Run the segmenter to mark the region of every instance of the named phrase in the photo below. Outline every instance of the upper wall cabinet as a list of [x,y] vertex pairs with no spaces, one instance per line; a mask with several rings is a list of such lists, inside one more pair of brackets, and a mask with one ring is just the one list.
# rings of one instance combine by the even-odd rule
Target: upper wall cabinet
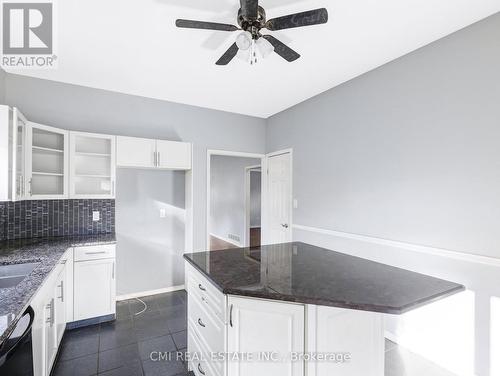
[[117,157],[117,167],[152,168],[156,166],[156,141],[151,139],[118,136],[116,137]]
[[183,142],[137,138],[131,137],[117,136],[117,167],[124,167],[149,168],[180,170],[187,170],[191,169],[191,144]]
[[115,198],[115,136],[80,132],[70,132],[70,198]]
[[26,135],[27,121],[17,108],[11,108],[0,104],[0,201],[14,200],[21,200],[25,197],[26,191],[25,157],[26,145]]
[[28,122],[27,133],[26,173],[27,181],[27,199],[49,199],[68,198],[68,131],[31,122]]

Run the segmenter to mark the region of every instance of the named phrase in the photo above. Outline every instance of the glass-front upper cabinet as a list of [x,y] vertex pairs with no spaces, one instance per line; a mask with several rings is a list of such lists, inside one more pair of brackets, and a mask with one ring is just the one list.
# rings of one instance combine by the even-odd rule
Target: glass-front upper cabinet
[[25,199],[25,184],[26,180],[25,173],[26,128],[27,121],[18,109],[4,105],[0,105],[0,201],[13,201]]
[[77,132],[70,132],[70,198],[115,198],[115,157],[115,149],[116,141],[115,136],[91,133]]
[[26,142],[27,146],[26,161],[26,194],[28,199],[56,199],[68,197],[68,171],[69,167],[68,158],[68,131],[31,122],[28,122]]
[[13,145],[15,145],[15,150],[13,150],[13,164],[12,168],[13,176],[12,181],[13,185],[12,189],[13,195],[13,200],[23,200],[26,195],[26,176],[25,172],[26,162],[25,158],[26,152],[26,136],[27,120],[16,107],[13,110],[13,127],[12,132],[14,139]]

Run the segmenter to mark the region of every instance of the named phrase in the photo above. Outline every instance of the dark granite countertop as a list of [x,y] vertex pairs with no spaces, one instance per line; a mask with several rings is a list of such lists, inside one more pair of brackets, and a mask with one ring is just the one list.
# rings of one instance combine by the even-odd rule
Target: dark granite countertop
[[17,240],[0,242],[0,265],[5,265],[27,263],[38,263],[31,273],[20,283],[17,286],[9,288],[0,288],[0,344],[9,335],[15,324],[29,304],[31,300],[46,278],[58,263],[65,252],[68,248],[78,246],[108,244],[116,243],[116,239],[115,234],[104,234],[102,235],[78,236],[67,237],[39,238]]
[[360,310],[394,314],[400,314],[466,289],[463,285],[337,252],[298,242],[250,248],[238,248],[226,250],[185,254],[184,258],[207,277],[225,294],[236,295]]

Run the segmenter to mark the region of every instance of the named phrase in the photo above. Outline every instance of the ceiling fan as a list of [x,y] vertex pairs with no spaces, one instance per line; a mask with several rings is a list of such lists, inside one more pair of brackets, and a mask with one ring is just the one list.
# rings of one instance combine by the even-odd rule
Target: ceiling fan
[[181,19],[176,19],[176,26],[180,28],[188,28],[210,30],[227,31],[231,32],[242,30],[243,32],[238,35],[235,41],[216,63],[218,65],[226,65],[235,57],[239,50],[248,51],[250,63],[252,64],[257,62],[257,50],[264,58],[273,51],[290,63],[300,57],[299,54],[271,35],[267,34],[261,34],[261,29],[266,29],[272,31],[321,24],[328,22],[328,13],[326,9],[322,8],[288,15],[266,20],[266,14],[264,9],[258,4],[258,0],[240,0],[240,8],[238,12],[237,21],[239,27],[229,24],[200,21]]

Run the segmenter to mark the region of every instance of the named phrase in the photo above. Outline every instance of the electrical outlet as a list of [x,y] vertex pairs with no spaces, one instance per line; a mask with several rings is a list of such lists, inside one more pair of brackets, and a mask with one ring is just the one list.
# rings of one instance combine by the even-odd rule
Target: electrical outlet
[[163,208],[161,208],[160,211],[160,218],[165,218],[166,216],[166,210]]
[[100,212],[98,211],[93,211],[92,214],[92,219],[95,223],[96,222],[100,221]]
[[298,201],[297,199],[293,199],[293,208],[296,209],[298,208]]

